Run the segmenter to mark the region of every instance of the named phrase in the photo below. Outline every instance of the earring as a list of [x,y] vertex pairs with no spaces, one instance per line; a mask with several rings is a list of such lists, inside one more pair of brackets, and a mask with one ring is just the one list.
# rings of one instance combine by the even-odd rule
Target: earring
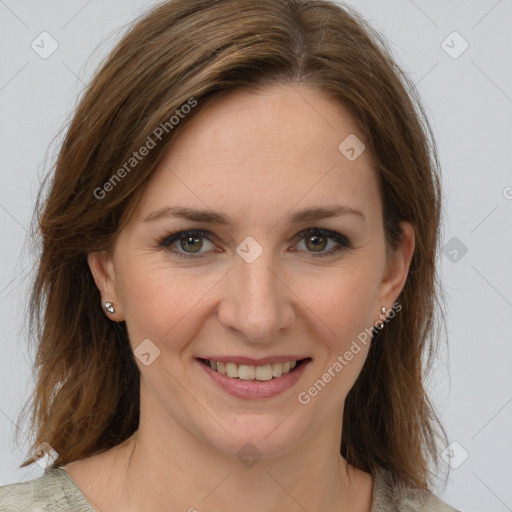
[[[384,321],[381,320],[379,325],[378,321],[376,324],[376,327],[379,329],[381,329],[385,326]],[[381,309],[381,312],[382,314],[387,316],[387,311],[386,307],[383,306]]]
[[113,314],[115,313],[115,309],[112,302],[104,302],[103,306],[108,313]]

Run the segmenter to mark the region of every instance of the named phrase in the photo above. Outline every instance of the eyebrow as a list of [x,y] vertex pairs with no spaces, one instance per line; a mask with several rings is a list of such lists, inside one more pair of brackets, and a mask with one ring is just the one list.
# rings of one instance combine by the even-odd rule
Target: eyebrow
[[[231,223],[228,216],[220,212],[206,209],[197,209],[180,206],[167,206],[150,213],[144,220],[144,222],[150,222],[160,218],[177,217],[192,221],[210,223],[221,225],[230,226]],[[360,217],[364,221],[366,220],[362,211],[343,205],[327,205],[327,206],[305,209],[294,213],[290,219],[291,223],[297,224],[302,222],[346,215],[352,215]]]

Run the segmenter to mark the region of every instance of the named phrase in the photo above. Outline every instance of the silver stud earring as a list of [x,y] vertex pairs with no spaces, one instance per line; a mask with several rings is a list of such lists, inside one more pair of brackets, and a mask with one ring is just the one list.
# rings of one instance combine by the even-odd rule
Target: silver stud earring
[[115,313],[115,309],[112,302],[104,302],[104,304],[103,304],[105,309],[108,313],[113,314]]
[[[382,329],[384,326],[385,325],[383,321],[381,319],[380,324],[378,320],[376,323],[376,327],[379,329]],[[384,306],[382,307],[381,308],[381,313],[387,316],[387,310]]]

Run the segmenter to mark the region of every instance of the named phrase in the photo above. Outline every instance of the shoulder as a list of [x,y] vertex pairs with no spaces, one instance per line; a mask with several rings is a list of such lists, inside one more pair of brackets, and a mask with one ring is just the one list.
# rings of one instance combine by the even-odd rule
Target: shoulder
[[382,468],[378,468],[373,472],[374,482],[372,505],[371,512],[461,512],[440,499],[428,490],[409,487],[400,482],[392,473]]
[[7,485],[0,487],[0,512],[81,512],[94,512],[94,508],[90,505],[73,481],[65,471],[59,468],[45,470],[44,474],[40,477],[29,481]]

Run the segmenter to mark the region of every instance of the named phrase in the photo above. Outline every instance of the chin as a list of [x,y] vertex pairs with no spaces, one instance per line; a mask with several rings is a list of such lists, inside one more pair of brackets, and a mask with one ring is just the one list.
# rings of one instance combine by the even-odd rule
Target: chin
[[261,458],[278,457],[292,450],[304,435],[304,422],[297,419],[292,419],[293,413],[286,419],[286,414],[275,417],[247,415],[228,422],[224,425],[229,434],[221,428],[217,428],[215,432],[209,431],[203,433],[203,438],[211,447],[232,457],[237,458],[245,463],[244,458]]

